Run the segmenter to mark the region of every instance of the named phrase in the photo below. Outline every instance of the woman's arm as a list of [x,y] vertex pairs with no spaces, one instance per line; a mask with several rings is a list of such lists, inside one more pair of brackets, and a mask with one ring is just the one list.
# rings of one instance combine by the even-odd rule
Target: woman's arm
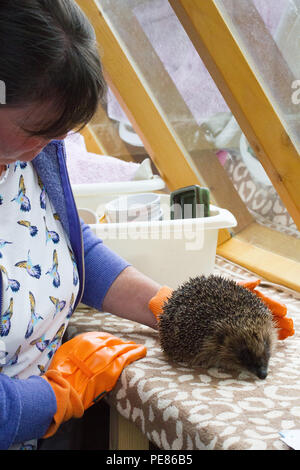
[[161,288],[159,284],[138,271],[125,260],[121,257],[109,249],[92,231],[88,225],[82,224],[82,229],[84,244],[85,268],[85,287],[82,302],[101,311],[106,311],[131,320],[156,328],[156,320],[154,316],[148,308],[148,302],[157,292]]
[[157,283],[141,273],[133,267],[129,266],[121,272],[108,291],[104,299],[103,306],[103,310],[117,315],[143,324],[155,329],[157,328],[157,322],[155,317],[148,307],[148,304],[151,298],[156,295],[161,286]]
[[32,376],[25,380],[14,379],[0,373],[0,449],[6,450],[15,443],[21,443],[28,440],[42,437],[48,428],[56,411],[57,406],[55,395],[50,385],[43,379],[37,376]]

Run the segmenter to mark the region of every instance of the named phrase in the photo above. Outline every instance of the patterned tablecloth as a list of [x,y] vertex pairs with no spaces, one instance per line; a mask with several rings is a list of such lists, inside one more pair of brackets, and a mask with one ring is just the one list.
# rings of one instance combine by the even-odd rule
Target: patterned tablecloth
[[[300,295],[290,290],[278,287],[266,282],[261,284],[260,290],[273,298],[285,303],[288,308],[288,314],[294,321],[296,332],[294,336],[280,342],[270,362],[269,374],[266,380],[259,380],[245,372],[233,374],[216,369],[189,368],[182,364],[171,363],[160,349],[157,332],[145,326],[105,313],[82,309],[78,309],[72,317],[69,329],[72,335],[85,331],[99,330],[109,332],[124,339],[146,344],[148,351],[147,356],[125,368],[114,389],[107,396],[108,403],[115,407],[121,415],[133,422],[155,445],[164,450],[190,450],[194,449],[239,450],[265,449],[272,450],[288,449],[287,445],[280,440],[279,430],[300,429]],[[215,273],[237,280],[257,277],[247,271],[217,256],[216,260]]]

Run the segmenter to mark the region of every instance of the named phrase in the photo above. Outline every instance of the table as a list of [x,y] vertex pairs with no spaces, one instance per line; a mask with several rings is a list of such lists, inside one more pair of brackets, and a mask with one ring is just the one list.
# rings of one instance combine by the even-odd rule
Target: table
[[[294,336],[278,343],[277,349],[270,361],[269,374],[266,380],[259,380],[246,372],[232,373],[216,369],[190,368],[183,364],[176,364],[167,359],[160,348],[157,332],[143,325],[106,313],[79,308],[72,317],[69,328],[76,334],[94,330],[106,331],[123,339],[145,344],[148,352],[146,357],[129,365],[122,373],[115,387],[106,397],[111,409],[110,442],[110,449],[149,449],[149,441],[160,449],[167,450],[228,450],[279,450],[288,449],[287,445],[280,440],[279,430],[300,428],[300,295],[288,289],[279,288],[267,282],[261,284],[260,291],[288,305],[288,317],[293,318],[296,332]],[[257,276],[217,256],[214,272],[236,280],[252,278]]]

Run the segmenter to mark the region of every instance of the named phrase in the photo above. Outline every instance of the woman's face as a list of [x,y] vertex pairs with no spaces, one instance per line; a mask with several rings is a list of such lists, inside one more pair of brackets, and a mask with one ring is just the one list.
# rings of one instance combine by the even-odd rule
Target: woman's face
[[[55,139],[47,139],[40,136],[32,136],[21,129],[21,126],[31,129],[37,129],[39,123],[43,122],[43,115],[48,121],[52,111],[49,104],[33,104],[25,107],[12,108],[0,106],[0,165],[9,164],[19,160],[22,161],[32,161],[50,141]],[[67,136],[56,136],[56,140],[61,140]]]

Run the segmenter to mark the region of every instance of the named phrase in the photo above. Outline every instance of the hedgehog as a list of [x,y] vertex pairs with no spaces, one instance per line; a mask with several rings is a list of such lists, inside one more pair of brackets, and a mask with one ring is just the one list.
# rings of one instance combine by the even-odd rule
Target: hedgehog
[[221,276],[213,275],[206,276],[202,275],[190,279],[174,290],[170,298],[164,305],[159,320],[158,330],[161,348],[171,360],[187,363],[191,366],[216,367],[233,370],[246,370],[261,379],[267,378],[269,360],[275,348],[277,337],[276,329],[271,312],[259,298],[249,290],[239,285],[234,281]]

